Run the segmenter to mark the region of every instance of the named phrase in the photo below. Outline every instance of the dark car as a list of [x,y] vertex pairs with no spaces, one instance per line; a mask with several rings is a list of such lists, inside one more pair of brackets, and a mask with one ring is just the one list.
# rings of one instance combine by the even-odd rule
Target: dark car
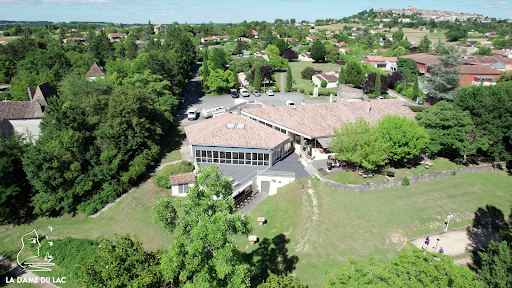
[[239,95],[236,89],[230,89],[232,98],[238,98],[239,96]]
[[259,91],[257,90],[255,90],[251,93],[256,97],[260,97],[261,95]]

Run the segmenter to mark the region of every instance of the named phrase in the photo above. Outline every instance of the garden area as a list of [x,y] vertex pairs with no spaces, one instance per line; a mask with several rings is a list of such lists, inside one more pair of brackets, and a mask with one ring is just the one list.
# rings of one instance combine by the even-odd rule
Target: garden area
[[[315,69],[322,69],[322,73],[333,71],[340,71],[340,66],[330,63],[319,63],[309,62],[298,61],[294,62],[288,62],[292,70],[293,86],[294,92],[298,89],[303,93],[311,95],[313,92],[314,87],[311,80],[302,79],[301,72],[307,67],[312,67]],[[337,88],[319,88],[319,95],[328,95],[331,93],[337,96]],[[275,76],[276,82],[276,86],[280,87],[280,80],[281,82],[280,74],[276,73]]]

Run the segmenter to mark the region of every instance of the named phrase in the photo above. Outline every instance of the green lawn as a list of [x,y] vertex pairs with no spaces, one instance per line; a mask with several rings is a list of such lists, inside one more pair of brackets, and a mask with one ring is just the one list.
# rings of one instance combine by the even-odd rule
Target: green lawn
[[[311,92],[313,91],[314,87],[311,80],[306,80],[301,78],[301,73],[306,67],[310,66],[316,69],[323,69],[322,73],[333,71],[339,71],[341,67],[331,63],[323,63],[305,62],[299,61],[297,62],[291,62],[289,63],[292,70],[292,77],[295,82],[293,85],[294,90],[299,89],[304,89]],[[333,92],[331,93],[337,94],[337,88],[324,89],[320,88],[320,90],[327,90]]]
[[[483,173],[462,174],[452,177],[439,178],[426,182],[362,193],[355,193],[336,190],[314,179],[310,181],[315,201],[307,190],[301,190],[294,182],[280,189],[277,195],[271,196],[251,212],[254,218],[262,216],[268,220],[267,224],[261,227],[254,221],[254,235],[258,236],[262,244],[250,245],[245,237],[237,237],[240,249],[257,258],[273,260],[266,251],[279,255],[284,261],[291,265],[296,262],[296,269],[292,271],[300,276],[302,281],[312,288],[322,286],[325,282],[325,270],[335,268],[347,264],[350,258],[367,259],[370,253],[379,259],[387,259],[396,255],[405,242],[405,239],[440,231],[444,228],[444,218],[450,213],[454,215],[450,228],[457,228],[471,223],[475,211],[480,207],[491,205],[496,207],[508,216],[507,202],[510,198],[511,177],[501,172],[485,172]],[[286,236],[288,242],[283,241],[282,234]],[[269,247],[269,240],[276,243]],[[312,204],[317,201],[316,211]],[[308,186],[308,179],[302,181]],[[282,247],[276,250],[274,246]]]
[[435,164],[429,168],[425,168],[425,165],[418,165],[410,169],[406,168],[399,169],[393,168],[386,168],[379,174],[374,175],[372,178],[364,178],[355,172],[347,172],[327,175],[326,178],[338,182],[348,184],[364,184],[367,182],[373,183],[378,182],[382,182],[386,180],[385,176],[387,171],[395,172],[395,178],[401,178],[405,176],[409,177],[416,175],[425,174],[443,171],[459,168],[465,167],[465,166],[456,164],[452,162],[445,158],[438,158],[433,160],[429,160],[430,163]]
[[185,134],[182,126],[174,126],[161,138],[161,159],[160,164],[166,163],[183,159],[180,152],[180,148],[182,144],[182,141],[186,139],[186,135]]

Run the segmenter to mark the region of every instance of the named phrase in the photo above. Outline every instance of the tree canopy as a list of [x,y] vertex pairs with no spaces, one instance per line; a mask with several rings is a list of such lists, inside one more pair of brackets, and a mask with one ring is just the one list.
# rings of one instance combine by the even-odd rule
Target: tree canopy
[[162,223],[165,230],[174,235],[174,239],[168,251],[162,258],[161,265],[164,276],[167,281],[178,279],[183,283],[190,277],[194,287],[250,287],[249,267],[243,263],[235,241],[230,238],[234,235],[241,235],[248,236],[252,229],[252,217],[249,213],[243,216],[235,212],[231,183],[227,178],[223,178],[216,165],[212,165],[207,168],[200,168],[197,174],[196,185],[188,189],[185,201],[173,197],[159,200],[154,207],[156,215],[153,220]]
[[352,84],[356,87],[361,87],[363,84],[365,80],[365,76],[362,70],[361,65],[362,64],[355,62],[357,61],[351,61],[347,63],[345,70],[345,83],[348,84]]
[[317,39],[313,42],[310,53],[312,60],[313,58],[316,62],[320,61],[324,61],[327,52],[326,49],[321,40]]

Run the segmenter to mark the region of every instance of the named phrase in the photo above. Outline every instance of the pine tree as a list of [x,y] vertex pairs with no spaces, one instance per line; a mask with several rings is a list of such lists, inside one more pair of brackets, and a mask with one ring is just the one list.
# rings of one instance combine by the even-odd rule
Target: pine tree
[[288,64],[287,70],[286,81],[286,90],[287,92],[291,92],[292,90],[293,79],[292,78],[291,68]]
[[203,86],[204,90],[207,90],[207,86],[206,83],[209,75],[208,58],[208,49],[207,47],[203,48],[205,49],[203,53]]
[[381,78],[379,74],[378,75],[377,73],[376,78],[374,89],[374,93],[379,96],[380,94],[381,96]]
[[421,40],[417,51],[420,53],[426,53],[430,50],[430,46],[432,43],[429,39],[426,34],[425,34],[424,38]]
[[255,71],[254,82],[254,86],[255,90],[260,90],[261,84],[261,73],[260,68],[258,62],[256,62]]
[[338,84],[346,84],[345,81],[345,68],[342,66],[340,69],[340,71],[338,79]]

